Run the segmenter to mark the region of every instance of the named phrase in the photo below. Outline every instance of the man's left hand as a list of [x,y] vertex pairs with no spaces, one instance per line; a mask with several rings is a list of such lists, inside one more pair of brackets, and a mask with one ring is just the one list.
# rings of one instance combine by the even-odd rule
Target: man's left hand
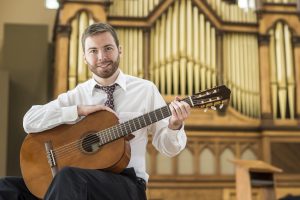
[[187,119],[190,114],[190,105],[187,103],[183,101],[180,101],[179,97],[176,97],[174,101],[172,101],[169,105],[172,115],[169,121],[169,128],[175,130],[179,130],[182,126],[184,120]]

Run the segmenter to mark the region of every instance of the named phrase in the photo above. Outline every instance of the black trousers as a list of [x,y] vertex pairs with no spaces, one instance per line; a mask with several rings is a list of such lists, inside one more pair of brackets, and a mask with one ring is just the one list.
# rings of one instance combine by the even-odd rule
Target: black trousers
[[[49,187],[44,198],[46,200],[146,200],[146,195],[145,191],[146,187],[145,183],[142,179],[137,177],[133,168],[126,169],[120,174],[99,170],[92,170],[69,167],[65,167],[56,175]],[[37,198],[30,193],[21,177],[6,177],[1,179],[0,180],[0,200],[37,200]]]

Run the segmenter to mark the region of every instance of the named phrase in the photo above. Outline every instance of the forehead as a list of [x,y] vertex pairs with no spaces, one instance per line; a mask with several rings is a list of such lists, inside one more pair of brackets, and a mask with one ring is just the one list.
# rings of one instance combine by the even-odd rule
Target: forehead
[[112,45],[116,46],[113,36],[109,33],[111,32],[101,32],[87,37],[85,41],[85,48],[87,49],[91,47],[103,47],[108,45]]

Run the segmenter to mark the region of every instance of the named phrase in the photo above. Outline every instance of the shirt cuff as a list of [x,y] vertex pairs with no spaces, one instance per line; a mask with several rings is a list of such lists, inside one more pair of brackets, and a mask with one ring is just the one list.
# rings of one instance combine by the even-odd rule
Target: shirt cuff
[[62,108],[62,121],[67,122],[72,122],[77,120],[78,116],[77,105],[73,105],[75,106],[63,107]]
[[181,146],[183,142],[184,143],[185,134],[184,129],[184,123],[179,130],[175,130],[167,128],[169,129],[168,132],[168,136],[171,142],[174,143],[179,143]]

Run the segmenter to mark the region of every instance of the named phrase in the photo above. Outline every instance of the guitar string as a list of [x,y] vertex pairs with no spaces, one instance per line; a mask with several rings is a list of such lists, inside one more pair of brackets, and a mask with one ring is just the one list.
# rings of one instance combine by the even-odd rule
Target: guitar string
[[[69,146],[69,148],[60,149],[63,150],[61,151],[57,154],[59,158],[59,155],[60,157],[62,151],[63,151],[64,155],[66,154],[64,153],[68,153],[74,150],[77,150],[79,146],[81,146],[80,140],[81,141],[83,140],[82,139],[78,140],[72,143],[76,145],[74,146]],[[105,141],[104,144],[108,143],[110,139],[108,138],[109,136],[107,134],[105,135],[105,132],[107,133],[109,132],[107,131],[104,132],[103,131],[103,135],[99,135],[99,134],[97,135],[101,137],[102,141],[104,140]],[[84,146],[89,146],[89,145],[99,141],[98,138],[96,139],[90,139],[86,141],[88,142],[84,143]],[[126,129],[128,126],[126,126],[127,124],[124,123],[123,125],[124,127],[124,124]],[[52,150],[54,151],[54,153],[59,151],[56,150]],[[164,114],[168,114],[169,112],[168,113],[164,113]],[[105,140],[108,139],[107,141]]]
[[[117,129],[118,130],[117,126],[122,126],[121,129],[123,128],[127,129],[127,127],[131,128],[129,127],[131,126],[126,126],[129,124],[125,122],[121,124],[119,124],[117,125],[101,131],[100,132],[96,132],[100,134],[101,132],[102,134],[100,136],[104,136],[102,135],[107,136],[105,135],[104,134],[106,133],[113,129]],[[55,149],[56,152],[60,152],[60,150],[65,150],[68,145],[72,145],[72,143],[76,143],[81,141],[85,138],[78,140],[77,140],[73,142],[62,146]],[[96,140],[98,139],[94,140],[94,141],[98,141]],[[135,122],[137,120],[136,118]],[[102,139],[104,137],[100,138]]]
[[[90,139],[86,139],[82,146],[81,143],[84,139],[77,140],[64,146],[62,149],[62,147],[58,147],[58,148],[53,150],[54,153],[58,155],[63,151],[63,153],[68,153],[69,148],[75,148],[79,146],[87,147],[88,146],[94,143],[99,141],[99,137],[100,137],[100,140],[105,143],[109,142],[111,137],[109,133],[114,132],[119,130],[121,130],[116,127],[112,127],[110,128],[105,130],[105,131],[98,132],[99,134],[97,134],[97,135],[98,137],[94,138]],[[131,129],[130,126],[128,126],[130,124],[124,123],[122,125],[126,130],[130,130],[128,128],[128,127]],[[135,122],[136,124],[137,119],[136,119],[132,122]],[[164,115],[168,114],[170,112],[166,113],[165,111]],[[155,122],[152,120],[149,122],[153,122],[151,121]],[[100,133],[102,132],[102,134],[100,134]],[[75,147],[74,145],[75,143]]]
[[[65,155],[69,153],[78,149],[78,147],[82,146],[83,148],[88,147],[92,144],[101,142],[100,145],[100,146],[105,144],[111,142],[112,137],[109,133],[110,130],[114,132],[113,133],[115,132],[114,129],[118,130],[117,126],[113,126],[105,131],[102,131],[96,133],[98,137],[90,139],[87,139],[81,146],[81,142],[85,139],[80,139],[62,146],[55,149],[53,151],[55,155],[55,157],[59,158],[63,158],[61,154]],[[125,126],[126,129],[126,123],[123,123],[118,125]],[[196,105],[198,101],[196,100],[194,102]],[[163,113],[166,114],[170,114],[168,108],[168,113]],[[137,119],[138,118],[134,119],[132,119],[136,121]],[[114,140],[118,139],[119,138],[114,138]],[[160,109],[164,108],[166,107],[163,107]],[[122,134],[121,137],[123,137]],[[108,139],[108,141],[105,140]],[[188,99],[183,99],[186,100]],[[103,142],[104,140],[104,144]]]
[[[105,130],[107,131],[101,131],[97,133],[97,136],[101,139],[95,138],[97,139],[91,139],[87,140],[87,142],[82,145],[79,143],[83,141],[83,139],[77,140],[71,143],[65,145],[64,144],[65,148],[59,147],[53,151],[55,154],[55,156],[60,158],[63,156],[60,154],[65,153],[62,155],[66,155],[69,153],[78,149],[78,147],[83,146],[83,148],[89,146],[94,143],[99,143],[100,139],[102,144],[103,145],[112,141],[112,140],[109,139],[109,135],[106,134],[109,133],[109,130],[113,130],[114,129],[118,130],[117,127],[112,127],[108,129]],[[126,127],[126,124],[121,124]],[[196,105],[198,101],[195,101]],[[170,114],[168,110],[167,109],[168,113],[167,114]],[[71,146],[74,145],[75,143],[75,146]],[[103,132],[102,133],[102,134],[99,133]],[[119,139],[117,138],[116,138],[114,139]],[[105,140],[108,139],[108,141]],[[137,120],[136,118],[135,121]],[[164,108],[163,106],[162,108]],[[167,113],[163,113],[165,114]],[[122,135],[121,137],[123,137]],[[104,140],[104,144],[103,142]],[[111,137],[112,139],[112,136]]]
[[[55,149],[56,152],[60,152],[61,150],[65,150],[67,146],[72,145],[72,143],[76,143],[81,141],[83,140],[77,140],[71,143],[69,143],[65,145],[59,147]],[[109,128],[105,130],[103,130],[97,133],[106,132],[107,132],[111,129],[116,128],[116,127],[121,125],[124,127],[121,127],[127,129],[127,127],[131,128],[129,127],[131,126],[125,126],[128,124],[125,122],[121,124],[119,124],[117,125]],[[160,111],[164,111],[161,109],[166,108],[166,106],[164,107],[159,108],[162,110]],[[132,119],[136,121],[137,119],[138,118],[134,119]],[[98,139],[94,140],[97,141],[97,140]],[[165,112],[164,115],[166,114]],[[149,112],[148,114],[150,114]],[[140,117],[142,117],[141,115]]]
[[[112,141],[114,141],[109,138],[110,135],[108,134],[111,129],[114,133],[115,132],[114,129],[118,130],[119,129],[115,126],[108,129],[105,130],[107,131],[104,131],[97,132],[97,135],[99,138],[88,139],[87,142],[83,143],[83,145],[81,145],[81,143],[84,139],[77,140],[73,142],[57,148],[58,149],[53,150],[53,153],[54,151],[56,157],[61,157],[62,152],[63,153],[66,154],[78,149],[78,147],[82,146],[83,148],[89,146],[94,143],[98,143],[101,141],[100,145],[103,145]],[[125,123],[124,123],[121,125],[126,127],[124,128],[127,128]],[[198,101],[195,101],[196,105]],[[167,109],[168,113],[167,114],[170,114],[168,110]],[[117,139],[119,138],[114,138],[114,140]],[[164,108],[166,107],[163,107],[160,109]],[[138,119],[134,119],[135,121]],[[108,139],[107,141],[105,140]],[[163,113],[165,114],[167,113]],[[100,133],[102,132],[102,134]],[[122,135],[121,137],[123,137]],[[104,144],[103,142],[104,140]],[[75,143],[75,147],[74,145]],[[129,127],[130,129],[130,126]],[[111,137],[112,139],[112,136]]]
[[[73,142],[72,143],[76,145],[74,146],[67,145],[69,146],[69,148],[65,148],[61,150],[60,151],[58,154],[56,150],[53,150],[54,154],[55,154],[55,158],[60,158],[60,159],[64,158],[69,155],[69,153],[73,152],[78,150],[78,146],[80,149],[80,146],[84,146],[85,144],[85,147],[90,145],[99,141],[98,139],[91,139],[87,142],[82,145],[81,145],[80,141],[81,142],[84,140],[82,139],[81,139]],[[105,140],[105,143],[100,145],[105,145],[107,143],[111,142],[109,138],[108,139],[107,137],[108,141]],[[167,113],[163,113],[165,114],[169,114],[169,112]],[[97,135],[101,137],[101,135],[98,135],[97,133]],[[107,131],[106,132],[107,134]]]

